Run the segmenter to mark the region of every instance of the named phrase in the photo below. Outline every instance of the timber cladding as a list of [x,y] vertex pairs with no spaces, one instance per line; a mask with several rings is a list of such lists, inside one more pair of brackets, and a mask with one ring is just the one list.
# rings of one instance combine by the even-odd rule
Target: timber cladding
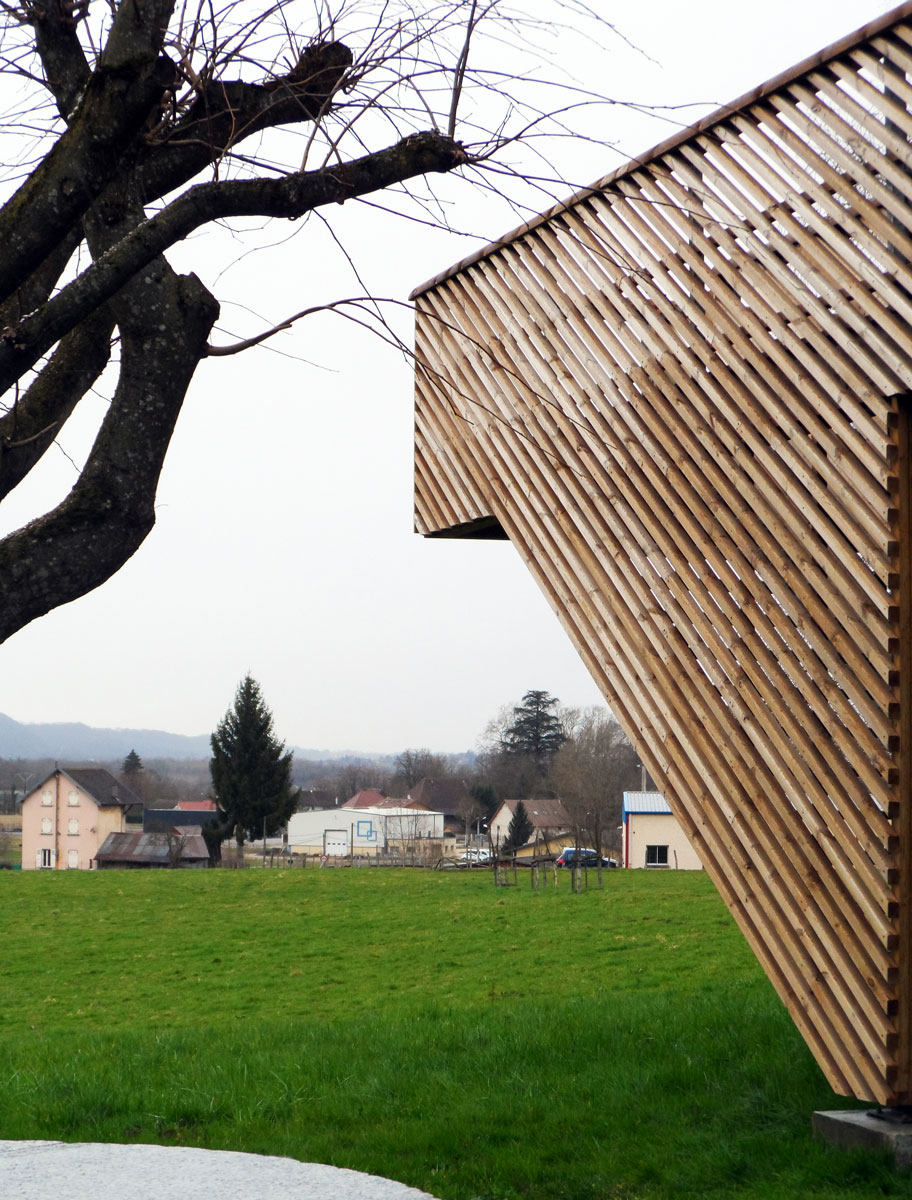
[[912,811],[912,592],[909,433],[912,380],[912,3],[603,182],[417,291],[416,508],[418,531],[431,534],[501,525],[527,563],[681,823],[835,1090],[881,1103],[912,1102]]

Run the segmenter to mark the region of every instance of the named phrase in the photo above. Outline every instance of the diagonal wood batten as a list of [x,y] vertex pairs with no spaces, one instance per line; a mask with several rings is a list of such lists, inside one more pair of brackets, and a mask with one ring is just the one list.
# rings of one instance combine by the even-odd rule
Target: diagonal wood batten
[[416,528],[428,536],[504,532],[522,555],[689,837],[835,1090],[882,1103],[912,1103],[912,501],[912,273],[912,3],[891,14],[416,291]]

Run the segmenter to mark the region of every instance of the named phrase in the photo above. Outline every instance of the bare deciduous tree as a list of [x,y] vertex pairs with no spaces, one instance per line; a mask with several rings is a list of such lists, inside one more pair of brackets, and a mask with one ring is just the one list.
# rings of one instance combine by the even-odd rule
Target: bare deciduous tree
[[591,846],[599,856],[599,882],[601,882],[601,857],[606,850],[615,850],[619,843],[618,827],[621,819],[622,792],[636,785],[638,765],[634,748],[608,709],[591,707],[578,713],[574,722],[572,739],[565,743],[557,755],[552,770],[552,779],[571,817],[577,850],[583,845]]
[[432,779],[448,777],[450,773],[449,765],[445,756],[432,753],[427,747],[418,749],[406,749],[397,756],[395,762],[395,773],[390,785],[396,795],[406,794],[424,778]]
[[376,790],[386,795],[389,787],[389,775],[373,764],[345,763],[335,771],[322,777],[319,782],[319,786],[333,793],[341,804],[363,790]]
[[[464,831],[464,845],[468,849],[476,838],[480,838],[481,828],[481,819],[486,816],[485,810],[472,790],[467,789],[458,805],[457,815],[462,823]],[[473,838],[473,826],[477,826],[477,834]]]
[[169,866],[176,868],[180,867],[182,858],[187,842],[186,835],[170,832],[162,836],[166,839]]
[[[496,1],[435,0],[418,6],[399,0],[288,0],[174,4],[172,0],[24,0],[3,5],[0,78],[5,106],[4,139],[16,128],[0,222],[0,385],[6,401],[0,417],[0,501],[30,473],[89,390],[103,385],[111,397],[87,460],[67,498],[0,542],[0,641],[40,615],[101,585],[134,553],[151,529],[159,474],[190,382],[204,358],[248,348],[275,331],[267,329],[234,345],[214,344],[220,302],[198,273],[177,271],[165,256],[201,230],[249,218],[294,220],[381,191],[422,220],[444,220],[431,192],[410,193],[414,181],[458,171],[500,190],[517,171],[510,156],[546,126],[565,134],[581,94],[565,88],[544,102],[535,35],[553,29]],[[587,17],[584,0],[552,0],[549,13]],[[535,172],[528,162],[519,172],[531,183]],[[515,66],[514,54],[527,50],[526,65]]]

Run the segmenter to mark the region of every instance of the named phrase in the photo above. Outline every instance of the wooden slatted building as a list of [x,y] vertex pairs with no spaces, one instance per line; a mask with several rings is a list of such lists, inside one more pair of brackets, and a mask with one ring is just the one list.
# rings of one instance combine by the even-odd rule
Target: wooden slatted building
[[884,1103],[912,1103],[912,562],[910,484],[912,350],[912,3],[904,5],[417,290],[416,528],[428,536],[508,536],[530,568],[697,851],[831,1083],[841,1093]]

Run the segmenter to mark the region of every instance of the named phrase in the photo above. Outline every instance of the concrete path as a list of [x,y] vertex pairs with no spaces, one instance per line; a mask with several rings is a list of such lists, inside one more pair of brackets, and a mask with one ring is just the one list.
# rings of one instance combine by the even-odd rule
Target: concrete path
[[140,1200],[435,1200],[430,1194],[385,1178],[320,1164],[304,1163],[286,1158],[192,1148],[132,1144],[68,1143],[45,1141],[0,1141],[0,1197],[4,1200]]

